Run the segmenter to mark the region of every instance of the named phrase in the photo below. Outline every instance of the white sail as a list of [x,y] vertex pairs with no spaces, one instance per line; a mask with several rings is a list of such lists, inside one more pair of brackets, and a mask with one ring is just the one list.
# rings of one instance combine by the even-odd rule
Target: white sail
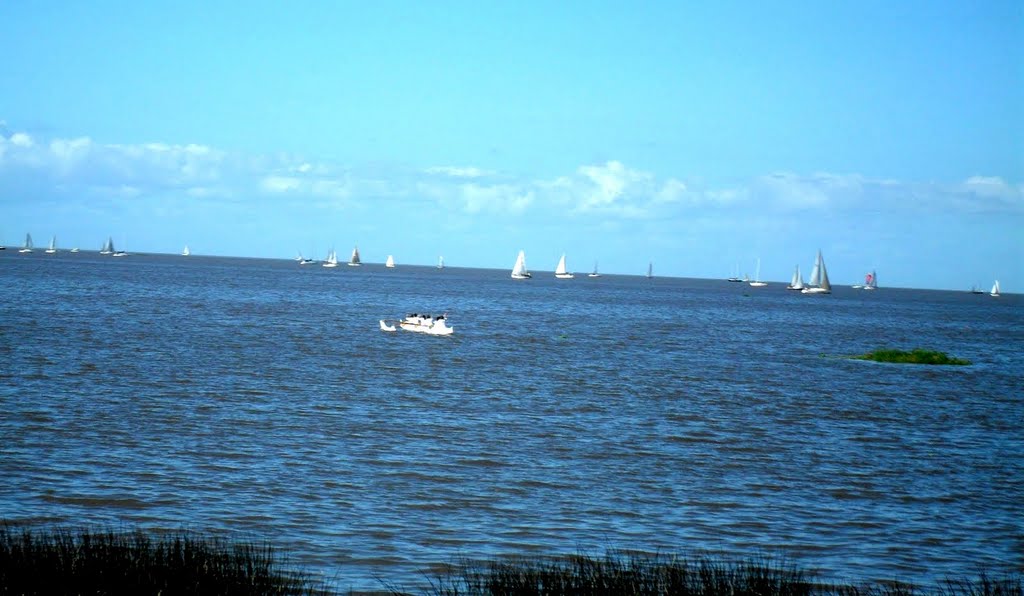
[[571,273],[567,272],[566,265],[566,258],[564,253],[563,253],[556,267],[555,273],[555,277],[561,279],[570,279],[575,276]]
[[520,250],[510,276],[514,279],[527,279],[533,276],[529,273],[526,267],[525,258],[525,254],[523,250]]
[[338,263],[336,251],[332,248],[329,252],[326,259],[322,265],[323,267],[332,268],[337,267]]
[[387,259],[386,260],[385,267],[389,268],[393,268],[395,267],[395,263],[394,259],[392,255],[388,255]]
[[831,293],[831,286],[829,281],[826,267],[820,249],[819,249],[812,272],[812,277],[807,287],[801,290],[802,293],[811,294],[824,294]]
[[108,237],[108,239],[102,246],[99,254],[106,255],[114,253],[114,247],[112,241],[112,237]]
[[30,234],[26,234],[26,238],[24,243],[21,249],[19,249],[19,252],[24,253],[31,253],[33,250],[33,242]]
[[182,256],[190,256],[190,250],[188,245],[185,245],[185,246],[182,252]]
[[353,251],[348,264],[350,266],[361,266],[361,261],[357,245]]
[[445,257],[441,256],[439,258],[439,262],[437,266],[438,269],[444,269],[445,267],[444,262],[444,258]]
[[995,280],[995,282],[991,289],[990,294],[991,296],[995,297],[1000,295],[1000,285],[998,280]]
[[805,286],[800,271],[799,265],[796,266],[790,285],[786,289],[793,290],[802,290]]
[[53,254],[57,252],[56,245],[56,237],[52,235],[48,248],[44,252],[48,254]]

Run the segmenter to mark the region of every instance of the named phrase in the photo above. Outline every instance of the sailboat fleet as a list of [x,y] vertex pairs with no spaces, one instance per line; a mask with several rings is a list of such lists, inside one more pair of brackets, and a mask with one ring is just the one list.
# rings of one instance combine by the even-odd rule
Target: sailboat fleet
[[[821,249],[817,253],[809,280],[804,281],[799,264],[795,266],[791,281],[785,288],[805,294],[832,294],[832,288]],[[510,278],[520,280],[531,279],[534,275],[527,269],[525,251],[519,250]],[[757,259],[755,276],[752,281],[745,275],[740,279],[738,265],[727,281],[732,282],[748,281],[751,287],[763,287],[769,284],[760,279],[760,259]],[[879,289],[876,269],[865,274],[864,283],[852,285],[851,288],[872,291]],[[562,253],[555,268],[554,275],[556,279],[572,279],[576,276],[566,268],[566,254]],[[112,237],[108,237],[99,249],[99,254],[120,257],[129,255],[126,251],[115,249]],[[22,246],[18,248],[18,253],[32,253],[35,247],[30,233],[25,236]],[[323,263],[324,267],[333,268],[339,265],[336,251],[331,249]],[[359,267],[362,263],[358,246],[355,246],[347,265],[353,267]],[[46,255],[59,253],[55,234],[45,250]],[[1001,293],[1000,283],[997,278],[988,293],[991,297],[999,297]],[[300,252],[295,259],[301,264],[311,264],[317,262],[312,259],[304,258]],[[384,264],[385,268],[396,268],[394,256],[388,255]],[[586,275],[590,278],[600,278],[596,260],[592,271]],[[444,256],[439,256],[436,268],[442,271],[445,267]],[[653,262],[649,262],[645,277],[653,278]],[[973,295],[986,293],[976,285],[969,290]],[[187,243],[180,254],[184,256],[191,256],[191,251]],[[77,246],[67,252],[79,253]]]

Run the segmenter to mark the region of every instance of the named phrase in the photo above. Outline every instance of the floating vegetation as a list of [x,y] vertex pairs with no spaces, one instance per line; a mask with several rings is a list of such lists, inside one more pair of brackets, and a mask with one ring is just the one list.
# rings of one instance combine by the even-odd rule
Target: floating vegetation
[[856,359],[880,362],[940,365],[971,365],[970,361],[949,356],[943,352],[920,349],[915,349],[910,352],[893,349],[880,349],[866,354],[852,357]]

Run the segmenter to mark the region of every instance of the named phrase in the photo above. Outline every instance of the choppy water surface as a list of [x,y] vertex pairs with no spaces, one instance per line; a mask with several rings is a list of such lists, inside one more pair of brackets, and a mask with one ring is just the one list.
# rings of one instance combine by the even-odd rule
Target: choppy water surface
[[[1024,323],[1019,296],[883,289],[873,293],[841,288],[831,296],[797,296],[777,284],[761,289],[721,281],[607,276],[560,281],[543,272],[529,282],[513,282],[504,271],[374,266],[331,270],[281,261],[137,255],[118,260],[92,254],[24,255],[5,250],[0,264],[0,518],[27,523],[198,530],[272,541],[301,565],[346,587],[380,589],[379,579],[414,586],[435,566],[466,556],[591,553],[613,548],[668,552],[710,551],[743,556],[773,552],[831,579],[932,581],[943,577],[1022,568],[1024,481]],[[970,367],[921,367],[879,364],[835,358],[884,346],[943,350],[975,362]],[[453,338],[381,333],[376,320],[412,312],[449,312]]]

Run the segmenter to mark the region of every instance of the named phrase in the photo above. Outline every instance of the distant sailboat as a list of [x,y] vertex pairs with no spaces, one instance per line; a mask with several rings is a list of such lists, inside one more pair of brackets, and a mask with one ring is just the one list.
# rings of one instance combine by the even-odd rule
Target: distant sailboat
[[653,278],[653,263],[649,261],[648,270],[647,268],[646,278],[650,279]]
[[1000,296],[1000,285],[998,280],[995,280],[995,282],[991,289],[990,294],[990,296],[996,297]]
[[356,267],[361,266],[361,261],[357,245],[353,251],[349,261],[348,266]]
[[872,272],[868,273],[865,278],[865,283],[863,287],[864,290],[877,290],[877,275],[873,269]]
[[26,234],[26,238],[22,248],[19,249],[19,253],[29,253],[33,252],[33,242],[30,234]]
[[600,275],[598,272],[598,265],[596,261],[595,262],[594,267],[592,272],[588,274],[588,277],[595,278],[600,277]]
[[806,294],[831,294],[831,286],[828,277],[825,265],[820,249],[819,249],[809,281],[809,286],[800,291]]
[[385,263],[385,267],[388,268],[395,268],[395,261],[392,255],[388,255],[388,256]]
[[48,247],[45,251],[46,254],[53,254],[57,253],[56,242],[56,237],[52,235],[50,243]]
[[741,282],[747,280],[739,278],[739,265],[737,264],[735,268],[735,273],[726,280],[732,282]]
[[322,267],[333,268],[338,266],[338,261],[336,251],[332,248],[329,252],[325,260],[322,264]]
[[760,274],[760,258],[758,258],[757,263],[755,277],[754,281],[750,281],[749,284],[752,287],[764,287],[769,285],[765,282],[760,281],[759,272]]
[[182,256],[190,256],[191,253],[188,245],[185,245],[185,246],[182,252]]
[[111,255],[114,251],[114,246],[112,241],[112,237],[108,237],[108,240],[102,246],[100,250],[99,254],[104,255]]
[[976,294],[981,295],[979,294],[984,294],[983,290],[976,285],[972,286],[972,287],[970,291],[972,294]]
[[801,291],[805,286],[800,273],[799,265],[797,265],[790,284],[785,288],[788,290],[794,290]]
[[443,269],[445,268],[444,259],[443,255],[439,257],[439,262],[437,266],[438,269]]
[[527,270],[525,260],[525,254],[523,250],[520,250],[511,273],[511,279],[527,279],[532,278],[532,274]]
[[556,268],[555,273],[555,277],[559,279],[570,279],[574,278],[574,273],[567,272],[566,265],[566,258],[563,252]]

